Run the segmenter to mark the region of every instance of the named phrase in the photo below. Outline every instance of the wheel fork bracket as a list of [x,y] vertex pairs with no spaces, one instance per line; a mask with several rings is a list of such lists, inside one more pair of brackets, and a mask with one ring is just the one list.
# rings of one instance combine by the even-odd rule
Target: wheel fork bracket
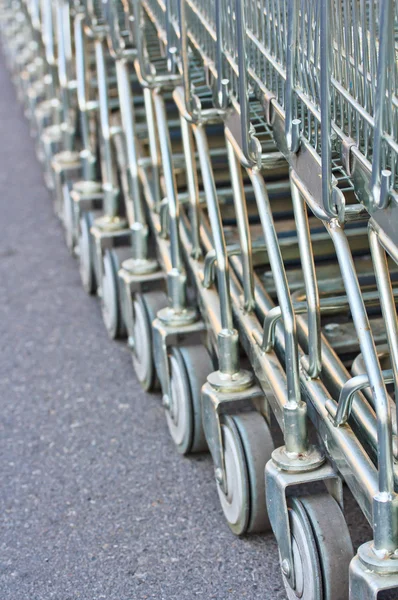
[[134,318],[133,297],[135,293],[140,293],[145,289],[147,292],[149,290],[160,289],[164,280],[164,273],[160,269],[151,273],[136,274],[126,267],[128,267],[129,259],[123,262],[118,274],[119,281],[121,290],[123,290],[122,297],[122,311],[128,334],[128,342],[131,349],[134,347],[134,339],[133,328]]
[[98,295],[101,296],[102,292],[102,283],[103,273],[102,258],[105,250],[113,248],[117,246],[128,245],[131,243],[131,231],[125,227],[125,223],[121,222],[121,228],[106,228],[106,222],[104,222],[105,228],[103,225],[103,218],[99,217],[94,223],[90,230],[90,232],[94,240],[96,261],[98,288]]
[[227,391],[216,390],[208,381],[202,388],[202,411],[203,427],[210,452],[213,460],[215,471],[215,476],[224,493],[228,493],[226,487],[227,483],[221,427],[221,415],[226,414],[233,414],[244,409],[251,408],[256,411],[259,407],[264,415],[268,414],[265,397],[261,388],[256,383],[247,388]]
[[104,196],[102,191],[101,186],[98,182],[90,181],[78,181],[73,184],[70,194],[74,204],[74,212],[78,222],[83,212],[87,212],[93,210],[103,210],[103,200]]
[[59,152],[52,157],[51,166],[53,177],[55,196],[55,200],[58,211],[59,214],[62,207],[63,184],[68,184],[81,177],[81,163],[79,155],[77,152]]
[[164,407],[169,410],[172,410],[172,400],[170,373],[168,355],[168,348],[173,345],[182,344],[185,337],[191,344],[196,337],[201,337],[206,330],[205,322],[198,320],[185,324],[174,326],[163,321],[159,318],[155,318],[152,325],[153,331],[154,355],[155,364],[158,376],[160,381]]
[[358,554],[351,560],[349,574],[350,578],[349,583],[349,594],[350,600],[377,600],[380,592],[395,589],[398,591],[398,556],[389,557],[382,559],[377,559],[374,554],[372,548],[372,542],[367,542],[358,549]]
[[290,526],[287,499],[287,489],[292,486],[305,485],[320,481],[324,482],[328,491],[343,509],[343,492],[342,481],[333,469],[330,464],[324,463],[318,468],[306,471],[294,472],[280,469],[272,459],[267,463],[265,472],[266,480],[266,496],[268,515],[273,531],[278,543],[280,553],[282,570],[294,590],[295,588],[295,580]]

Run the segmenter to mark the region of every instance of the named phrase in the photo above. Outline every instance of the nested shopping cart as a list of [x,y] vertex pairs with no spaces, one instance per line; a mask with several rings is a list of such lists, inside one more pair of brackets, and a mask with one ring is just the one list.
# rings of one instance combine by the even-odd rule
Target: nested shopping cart
[[[170,435],[181,454],[210,450],[222,511],[234,533],[262,532],[271,526],[279,546],[281,568],[288,598],[315,600],[396,598],[398,593],[397,435],[398,337],[395,282],[397,278],[397,4],[390,0],[143,0],[58,2],[8,2],[2,22],[3,41],[11,69],[21,90],[29,90],[34,128],[50,158],[58,208],[68,233],[68,245],[78,253],[85,289],[101,296],[105,324],[112,337],[127,335],[136,374],[145,390],[160,388]],[[343,512],[343,480],[348,486],[373,529],[373,540],[360,546],[355,557]],[[275,448],[270,425],[275,418],[283,434],[283,445]],[[43,141],[53,133],[56,143]]]

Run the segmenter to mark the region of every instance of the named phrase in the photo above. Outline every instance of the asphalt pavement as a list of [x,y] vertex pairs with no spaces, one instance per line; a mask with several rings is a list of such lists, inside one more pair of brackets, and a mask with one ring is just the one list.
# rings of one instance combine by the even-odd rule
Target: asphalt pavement
[[[242,599],[285,600],[285,594],[280,574],[277,547],[272,534],[236,539],[222,519],[210,457],[183,458],[176,453],[169,435],[159,396],[144,394],[136,380],[126,344],[110,341],[103,325],[98,300],[87,296],[81,286],[76,261],[69,254],[34,152],[34,144],[4,64],[0,62],[0,474],[0,600],[145,600]],[[347,493],[347,516],[356,545],[370,537],[369,529]]]

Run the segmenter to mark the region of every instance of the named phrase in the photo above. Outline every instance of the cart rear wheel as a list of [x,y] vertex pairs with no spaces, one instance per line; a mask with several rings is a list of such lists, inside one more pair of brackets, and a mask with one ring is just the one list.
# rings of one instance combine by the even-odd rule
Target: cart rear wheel
[[349,593],[349,564],[353,556],[352,544],[344,516],[337,502],[327,493],[304,497],[291,497],[288,502],[293,552],[293,565],[295,576],[295,590],[291,587],[287,578],[283,575],[288,600],[347,600]]
[[141,385],[146,392],[155,389],[158,384],[153,356],[153,346],[152,323],[156,317],[159,310],[167,306],[167,295],[162,291],[157,290],[144,293],[135,294],[133,301],[133,338],[132,359],[134,370]]
[[171,406],[165,412],[170,433],[179,452],[185,454],[204,451],[208,448],[203,429],[201,403],[201,389],[207,379],[208,374],[212,372],[213,368],[211,359],[205,347],[201,345],[172,348],[169,358],[170,364],[171,391],[172,397]]
[[260,413],[254,411],[231,416],[226,416],[221,426],[222,432],[226,473],[226,494],[218,483],[218,491],[221,504],[225,517],[232,531],[238,535],[246,533],[264,531],[270,528],[266,507],[265,494],[265,479],[264,472],[266,464],[271,457],[274,446],[268,424],[265,419]]
[[83,287],[87,293],[91,295],[96,293],[97,288],[97,284],[94,261],[95,261],[95,253],[94,242],[90,231],[93,224],[94,218],[93,214],[89,212],[83,214],[80,220],[79,251],[79,271]]

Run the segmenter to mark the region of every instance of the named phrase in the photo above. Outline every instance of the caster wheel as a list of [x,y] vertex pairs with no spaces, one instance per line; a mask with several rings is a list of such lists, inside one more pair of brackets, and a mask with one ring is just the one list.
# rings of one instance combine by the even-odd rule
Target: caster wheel
[[269,529],[270,525],[266,508],[265,491],[265,479],[264,472],[266,463],[270,460],[274,446],[269,427],[265,419],[260,413],[254,411],[225,417],[221,425],[225,460],[227,493],[224,492],[219,483],[217,483],[219,498],[226,519],[232,531],[238,535],[265,531]]
[[347,600],[349,593],[349,564],[354,554],[350,537],[343,513],[334,498],[327,493],[298,498],[294,497],[289,499],[289,517],[292,537],[293,551],[293,566],[295,574],[295,590],[291,587],[287,578],[283,575],[288,600]]
[[166,294],[161,291],[152,291],[141,294],[135,294],[133,301],[133,331],[132,360],[134,369],[137,377],[141,385],[145,391],[150,391],[156,389],[159,383],[157,379],[153,356],[153,347],[152,324],[157,315],[158,311],[166,306],[168,302]]
[[74,254],[76,242],[76,232],[74,210],[74,203],[67,185],[63,185],[63,223],[66,243],[67,247],[71,254]]
[[94,215],[89,212],[83,214],[80,220],[79,251],[79,270],[83,287],[87,293],[91,295],[96,293],[97,287],[97,282],[95,270],[95,249],[94,242],[92,238],[90,230],[94,221]]
[[113,339],[122,338],[126,336],[126,329],[121,310],[119,282],[118,273],[121,263],[117,252],[113,249],[106,249],[103,258],[102,296],[101,301],[102,314],[104,323],[109,335]]
[[169,358],[172,401],[171,407],[166,410],[166,417],[170,433],[179,452],[184,455],[189,453],[200,452],[207,450],[207,444],[203,428],[202,419],[201,390],[207,379],[208,374],[212,372],[214,367],[206,348],[202,345],[172,348]]

